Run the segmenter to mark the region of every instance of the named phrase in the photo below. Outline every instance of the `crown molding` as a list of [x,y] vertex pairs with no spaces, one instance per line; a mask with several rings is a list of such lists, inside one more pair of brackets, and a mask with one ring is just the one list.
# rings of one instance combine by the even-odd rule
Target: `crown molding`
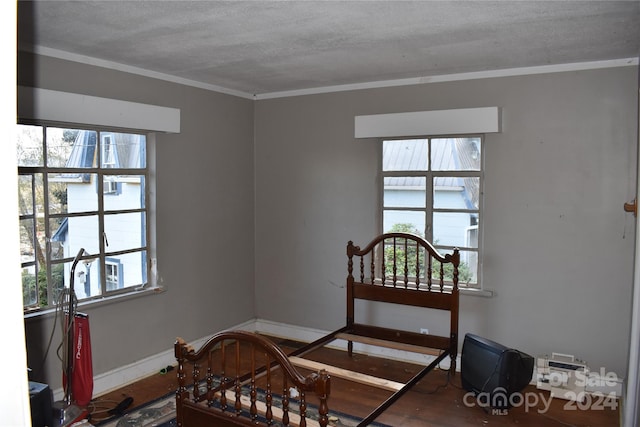
[[341,85],[287,91],[258,94],[254,98],[258,100],[288,97],[335,92],[401,86],[446,82],[504,77],[575,71],[630,66],[636,66],[640,63],[638,58],[623,58],[611,60],[585,62],[505,69],[490,70],[475,72],[442,75],[426,76],[412,78],[393,80],[378,81]]
[[253,100],[260,100],[347,91],[446,82],[527,75],[574,71],[631,66],[637,66],[640,60],[636,57],[598,61],[570,63],[539,66],[503,69],[442,75],[424,76],[402,79],[366,82],[350,84],[255,94],[200,82],[127,65],[41,46],[19,45],[19,50],[56,58],[144,76],[203,89]]
[[47,56],[55,58],[124,72],[143,76],[211,91],[235,96],[248,99],[254,99],[254,94],[244,92],[226,88],[221,86],[213,85],[174,76],[145,69],[83,55],[68,52],[40,46],[33,46],[19,45],[18,50],[32,53],[43,56]]

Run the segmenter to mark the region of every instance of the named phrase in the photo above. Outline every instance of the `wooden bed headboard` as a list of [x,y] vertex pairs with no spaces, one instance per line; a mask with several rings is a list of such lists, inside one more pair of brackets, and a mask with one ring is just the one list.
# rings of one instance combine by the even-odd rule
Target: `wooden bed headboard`
[[[460,261],[459,249],[455,249],[449,254],[441,255],[429,242],[418,236],[406,233],[386,233],[378,236],[362,249],[349,241],[347,247],[348,265],[347,288],[347,328],[356,335],[380,339],[413,346],[444,350],[448,350],[451,358],[451,373],[455,372],[457,350],[459,305],[458,268]],[[355,303],[357,299],[414,306],[448,311],[450,315],[450,336],[440,336],[388,329],[357,323],[355,317]],[[352,352],[352,342],[349,340],[349,351]]]

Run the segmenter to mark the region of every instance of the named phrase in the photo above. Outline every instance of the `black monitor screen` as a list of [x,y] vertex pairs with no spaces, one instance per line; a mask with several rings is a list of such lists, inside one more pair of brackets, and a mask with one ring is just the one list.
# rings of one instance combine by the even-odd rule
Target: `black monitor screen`
[[[521,391],[530,381],[532,377],[534,361],[533,357],[519,351],[479,336],[468,333],[465,337],[462,350],[461,363],[461,376],[462,386],[467,390],[477,394],[483,393],[487,399],[495,393],[501,393],[508,402],[512,394]],[[496,407],[504,407],[509,405],[503,404],[497,405],[491,404]]]

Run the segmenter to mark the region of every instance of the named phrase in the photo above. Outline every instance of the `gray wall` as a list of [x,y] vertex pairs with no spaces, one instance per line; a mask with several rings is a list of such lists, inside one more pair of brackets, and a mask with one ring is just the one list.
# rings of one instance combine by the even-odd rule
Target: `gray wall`
[[[167,292],[98,307],[81,307],[90,317],[94,375],[100,374],[170,349],[177,336],[193,340],[253,318],[254,271],[253,144],[253,103],[249,100],[133,75],[49,58],[19,55],[19,84],[177,108],[181,109],[181,134],[157,134],[157,248],[158,270]],[[43,371],[42,354],[54,325],[50,316],[43,319],[29,319],[25,322],[29,364],[34,370],[35,379],[49,383],[54,390],[61,386],[61,365],[54,351],[60,340],[58,328]]]
[[[321,329],[332,329],[344,323],[346,262],[345,247],[348,240],[364,246],[378,231],[378,196],[377,183],[380,158],[380,141],[354,139],[354,115],[491,106],[503,108],[503,132],[487,135],[485,147],[484,242],[484,286],[496,292],[492,298],[463,295],[461,303],[461,338],[470,331],[535,355],[554,352],[569,353],[586,360],[594,370],[603,367],[622,376],[626,375],[633,265],[634,217],[623,211],[623,203],[635,198],[637,106],[637,67],[620,68],[428,84],[257,101],[255,113],[256,155],[256,315],[261,318]],[[366,320],[417,330],[423,326],[442,333],[447,324],[413,309],[361,306]]]
[[[177,335],[192,340],[257,317],[279,322],[328,330],[343,325],[345,313],[346,242],[367,243],[378,231],[378,141],[353,139],[353,116],[363,114],[489,106],[503,108],[503,133],[486,136],[484,285],[496,292],[493,298],[463,296],[461,304],[461,334],[471,331],[534,354],[556,351],[572,354],[625,376],[626,370],[635,225],[632,215],[624,213],[621,205],[635,197],[637,93],[637,67],[455,82],[253,101],[134,75],[61,60],[24,54],[19,56],[19,84],[180,108],[183,132],[173,135],[157,134],[157,238],[159,271],[167,292],[89,309],[95,376],[169,349]],[[410,328],[428,327],[435,332],[446,330],[446,323],[415,310],[362,306],[368,320]],[[25,321],[30,367],[38,369],[54,320],[49,317]],[[58,336],[38,379],[60,388],[61,367],[54,354]]]

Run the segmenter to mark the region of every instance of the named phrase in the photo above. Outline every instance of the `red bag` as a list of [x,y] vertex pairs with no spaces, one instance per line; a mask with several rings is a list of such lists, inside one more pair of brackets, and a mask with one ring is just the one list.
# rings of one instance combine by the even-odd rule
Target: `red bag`
[[[93,390],[93,376],[91,346],[89,323],[88,315],[80,313],[76,313],[74,317],[73,327],[74,331],[74,338],[72,359],[73,367],[71,373],[71,395],[74,403],[79,406],[84,407],[91,401]],[[66,388],[66,371],[63,374],[63,383]]]

